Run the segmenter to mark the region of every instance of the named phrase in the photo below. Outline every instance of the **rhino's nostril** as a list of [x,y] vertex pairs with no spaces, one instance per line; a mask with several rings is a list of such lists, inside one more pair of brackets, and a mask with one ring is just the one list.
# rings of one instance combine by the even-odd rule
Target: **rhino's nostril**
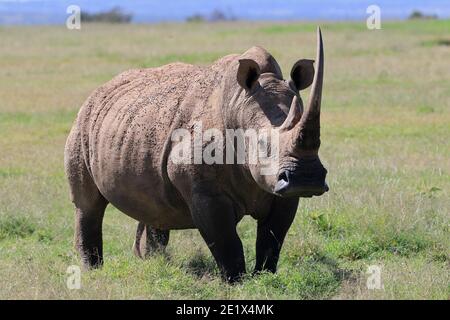
[[278,194],[282,194],[283,193],[288,189],[290,185],[288,175],[289,174],[285,171],[283,171],[283,172],[279,174],[277,183],[276,184],[274,189],[274,193]]
[[288,176],[286,171],[284,171],[279,175],[278,179],[279,181],[283,180],[284,181],[289,182]]

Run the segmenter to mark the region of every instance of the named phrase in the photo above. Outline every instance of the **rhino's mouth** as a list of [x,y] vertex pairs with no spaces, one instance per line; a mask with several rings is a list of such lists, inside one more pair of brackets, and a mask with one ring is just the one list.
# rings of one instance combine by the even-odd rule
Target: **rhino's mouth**
[[277,182],[274,189],[274,193],[283,197],[305,197],[320,196],[329,190],[329,188],[325,181],[327,171],[321,164],[319,159],[315,159],[311,160],[300,160],[292,167],[288,169],[282,169],[279,174]]

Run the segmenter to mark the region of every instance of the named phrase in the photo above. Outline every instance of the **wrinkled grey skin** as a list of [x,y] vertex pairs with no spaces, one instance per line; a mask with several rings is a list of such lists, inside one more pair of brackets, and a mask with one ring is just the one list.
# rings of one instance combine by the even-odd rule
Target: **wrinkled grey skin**
[[[326,172],[318,158],[320,123],[320,107],[323,73],[323,53],[321,35],[318,29],[318,59],[315,72],[312,60],[299,60],[291,70],[291,81],[285,81],[276,60],[262,48],[253,47],[241,55],[228,55],[206,68],[176,62],[159,68],[132,70],[123,73],[93,92],[81,108],[67,141],[65,151],[65,167],[76,212],[75,242],[85,267],[94,268],[103,264],[102,241],[102,220],[106,206],[110,203],[129,216],[139,221],[134,248],[136,255],[143,257],[166,246],[169,239],[169,230],[176,229],[197,228],[209,247],[225,279],[231,282],[237,280],[246,271],[242,244],[236,232],[236,225],[247,213],[258,221],[255,271],[266,270],[275,272],[282,243],[295,215],[299,198],[322,194],[328,190],[325,183]],[[258,165],[238,164],[229,165],[175,164],[169,159],[174,145],[171,139],[172,132],[180,127],[192,130],[195,121],[201,121],[204,129],[217,128],[223,132],[227,129],[274,128],[280,132],[280,158],[278,174],[262,176]],[[298,92],[314,82],[309,102],[305,110]]]

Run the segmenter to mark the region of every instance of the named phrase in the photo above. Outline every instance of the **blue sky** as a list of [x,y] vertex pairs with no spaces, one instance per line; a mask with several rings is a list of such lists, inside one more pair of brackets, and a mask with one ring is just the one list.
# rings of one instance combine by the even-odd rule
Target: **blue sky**
[[197,13],[206,15],[215,9],[219,9],[240,19],[255,20],[346,20],[365,19],[367,7],[372,4],[380,5],[382,16],[386,19],[404,19],[415,9],[444,18],[450,18],[450,0],[430,0],[426,1],[410,0],[324,0],[320,1],[316,0],[128,0],[124,1],[110,0],[0,0],[0,24],[64,23],[66,16],[66,8],[72,4],[79,5],[82,10],[93,12],[106,10],[118,6],[133,14],[135,22],[182,21],[188,16]]

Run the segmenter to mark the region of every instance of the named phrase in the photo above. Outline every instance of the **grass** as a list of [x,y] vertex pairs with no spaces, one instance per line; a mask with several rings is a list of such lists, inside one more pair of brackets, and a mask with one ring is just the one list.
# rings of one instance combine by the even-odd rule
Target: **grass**
[[[83,25],[81,31],[69,31],[62,27],[0,27],[0,227],[0,298],[89,299],[109,298],[278,299],[450,299],[450,143],[450,98],[448,29],[450,21],[385,22],[382,30],[368,31],[364,22],[344,23],[323,23],[326,57],[326,75],[322,110],[323,114],[321,156],[329,172],[330,192],[320,198],[302,199],[293,225],[288,234],[281,256],[278,273],[247,277],[240,285],[230,286],[221,282],[215,263],[196,230],[173,231],[167,252],[144,261],[136,260],[131,251],[136,222],[109,206],[104,223],[105,266],[100,270],[82,273],[82,289],[67,290],[67,267],[81,263],[73,248],[73,211],[63,170],[63,146],[79,107],[93,89],[120,72],[130,68],[155,66],[173,61],[206,64],[225,54],[244,51],[252,45],[261,45],[274,54],[287,76],[296,59],[315,57],[315,23],[230,23],[204,24],[116,25]],[[243,241],[249,271],[255,263],[255,222],[247,216],[237,227]],[[381,266],[383,290],[367,290],[367,269],[371,264]]]

